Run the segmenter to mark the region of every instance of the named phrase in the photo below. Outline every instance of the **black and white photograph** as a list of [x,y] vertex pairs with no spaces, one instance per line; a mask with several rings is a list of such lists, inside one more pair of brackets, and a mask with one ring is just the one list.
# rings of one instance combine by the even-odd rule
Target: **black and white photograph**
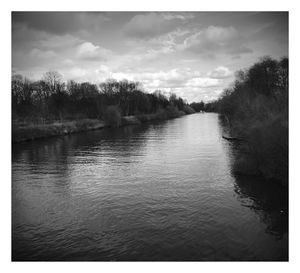
[[1,90],[10,94],[11,116],[11,262],[85,261],[104,262],[179,262],[266,261],[289,262],[289,11],[232,11],[147,11],[73,11],[68,11],[31,11],[11,10],[11,90]]

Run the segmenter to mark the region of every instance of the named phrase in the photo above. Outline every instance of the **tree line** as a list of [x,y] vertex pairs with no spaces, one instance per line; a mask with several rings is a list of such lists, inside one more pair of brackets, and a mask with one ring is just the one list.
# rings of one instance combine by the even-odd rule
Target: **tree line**
[[[235,76],[235,80],[231,87],[224,90],[219,98],[216,100],[205,103],[202,101],[198,102],[194,102],[190,104],[196,112],[204,111],[207,112],[218,112],[226,115],[230,117],[251,119],[255,116],[263,116],[255,110],[260,110],[270,108],[278,112],[283,111],[287,111],[288,89],[288,58],[284,57],[280,61],[267,56],[262,58],[248,69],[237,71]],[[265,102],[260,104],[265,106],[263,108],[256,105],[263,101]]]
[[288,178],[288,91],[289,83],[288,74],[289,60],[285,57],[279,60],[274,59],[270,57],[264,57],[246,70],[241,70],[236,73],[235,80],[231,87],[224,90],[219,99],[204,105],[203,108],[209,111],[217,112],[224,116],[232,135],[241,137],[247,140],[247,144],[243,147],[245,151],[244,156],[247,158],[237,160],[238,165],[242,165],[243,160],[246,168],[253,167],[266,177],[272,179],[280,180],[283,184],[287,184]]
[[110,79],[97,85],[87,82],[79,83],[72,80],[65,83],[61,75],[55,71],[50,71],[45,73],[42,79],[37,81],[32,81],[21,75],[12,75],[12,117],[14,121],[29,121],[44,122],[56,120],[70,119],[91,118],[103,119],[107,115],[108,109],[114,107],[119,113],[122,116],[156,113],[163,109],[167,109],[170,112],[178,112],[182,111],[186,113],[193,112],[192,108],[181,98],[173,94],[169,96],[164,95],[160,90],[150,93],[145,92],[140,82],[124,80],[119,81]]
[[215,110],[219,112],[227,115],[236,119],[248,119],[258,118],[260,119],[271,113],[275,114],[276,113],[287,114],[288,106],[288,58],[283,58],[280,60],[276,60],[269,57],[263,57],[260,61],[256,63],[247,70],[241,70],[236,73],[236,78],[233,86],[223,91],[220,97],[214,104]]

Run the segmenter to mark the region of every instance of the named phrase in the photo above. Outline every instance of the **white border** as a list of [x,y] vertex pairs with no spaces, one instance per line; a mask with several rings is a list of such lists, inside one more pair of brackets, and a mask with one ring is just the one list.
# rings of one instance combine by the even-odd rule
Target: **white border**
[[[192,272],[201,270],[203,272],[222,272],[229,270],[233,272],[283,272],[283,271],[296,272],[300,267],[298,246],[300,242],[299,237],[299,215],[297,199],[300,192],[299,187],[300,181],[297,180],[299,165],[297,157],[300,153],[299,145],[300,135],[298,115],[299,114],[300,92],[296,79],[298,78],[299,54],[300,47],[299,38],[300,15],[296,1],[264,1],[260,0],[242,1],[225,0],[221,1],[211,0],[207,1],[185,0],[176,2],[171,0],[132,1],[128,0],[118,1],[85,0],[78,3],[71,1],[53,0],[49,1],[27,0],[11,0],[1,3],[0,16],[1,24],[1,75],[2,79],[1,92],[1,123],[2,127],[1,140],[1,183],[1,223],[0,227],[1,241],[0,253],[1,265],[1,272],[52,272],[56,270],[63,272],[67,271],[78,272],[94,270],[105,272],[176,272]],[[11,145],[10,92],[11,62],[11,12],[20,10],[47,11],[128,11],[259,11],[289,11],[290,21],[289,37],[290,50],[289,54],[290,62],[290,179],[290,227],[289,231],[290,253],[290,262],[171,262],[160,262],[148,263],[132,262],[128,263],[119,262],[115,263],[109,262],[77,262],[73,263],[67,262],[47,262],[25,263],[11,262],[10,244],[11,240]]]

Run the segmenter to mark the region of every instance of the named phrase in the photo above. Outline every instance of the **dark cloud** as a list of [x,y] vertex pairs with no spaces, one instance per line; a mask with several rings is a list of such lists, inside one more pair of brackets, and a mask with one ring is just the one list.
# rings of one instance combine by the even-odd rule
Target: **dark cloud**
[[243,38],[237,30],[233,26],[228,27],[216,26],[210,26],[205,29],[201,30],[186,38],[183,45],[183,49],[191,52],[213,57],[220,53],[231,55],[238,55],[246,53],[251,53],[252,51],[251,49],[243,44]]
[[190,14],[163,13],[146,13],[144,14],[139,14],[131,18],[131,20],[124,26],[124,30],[127,35],[131,37],[142,39],[155,37],[172,31],[176,29],[177,27],[185,25],[186,21],[194,16]]
[[47,32],[55,34],[63,34],[71,32],[75,32],[84,29],[93,28],[98,26],[105,21],[109,20],[104,13],[93,13],[71,12],[12,12],[12,18],[13,26],[17,23],[25,24],[30,28]]
[[256,41],[271,40],[284,44],[288,45],[288,12],[274,12],[274,14],[266,16],[270,20],[266,21],[262,28],[259,29],[259,31],[255,32],[255,34],[251,36],[251,39]]

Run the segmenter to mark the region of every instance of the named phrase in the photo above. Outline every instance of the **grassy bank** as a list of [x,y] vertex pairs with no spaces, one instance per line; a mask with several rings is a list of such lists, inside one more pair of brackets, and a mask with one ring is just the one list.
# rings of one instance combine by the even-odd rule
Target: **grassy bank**
[[83,120],[71,121],[59,121],[51,123],[45,124],[37,124],[29,123],[17,124],[13,124],[12,129],[12,142],[20,142],[49,137],[74,133],[79,132],[104,128],[106,126],[104,122],[100,120],[92,119],[81,119]]
[[89,119],[85,119],[69,121],[58,121],[50,123],[45,124],[23,123],[14,123],[12,126],[12,143],[20,142],[44,138],[75,133],[80,132],[100,129],[110,127],[118,127],[122,126],[135,125],[147,122],[158,120],[165,120],[182,116],[188,113],[186,113],[175,108],[176,109],[161,109],[153,114],[142,114],[138,115],[126,116],[121,117],[118,113],[113,114],[109,120]]

